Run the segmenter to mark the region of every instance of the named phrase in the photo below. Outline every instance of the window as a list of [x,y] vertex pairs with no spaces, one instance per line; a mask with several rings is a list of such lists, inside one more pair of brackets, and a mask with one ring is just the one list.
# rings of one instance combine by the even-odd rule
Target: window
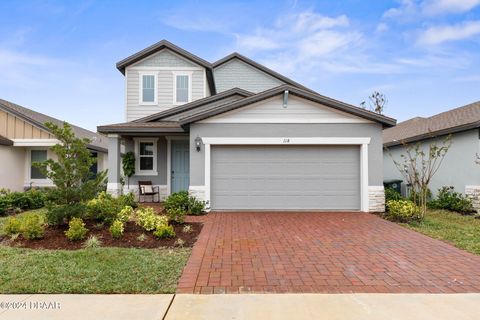
[[46,176],[37,168],[33,166],[33,163],[38,162],[42,162],[47,160],[47,150],[31,150],[30,157],[31,157],[30,170],[30,179],[46,179]]
[[180,104],[187,103],[191,101],[191,78],[192,72],[184,73],[174,72],[174,104]]
[[157,98],[156,90],[156,86],[157,78],[155,74],[144,74],[140,73],[141,80],[141,84],[140,101],[141,104],[156,104]]
[[136,175],[157,175],[157,139],[146,138],[144,139],[136,139],[135,142],[136,166]]

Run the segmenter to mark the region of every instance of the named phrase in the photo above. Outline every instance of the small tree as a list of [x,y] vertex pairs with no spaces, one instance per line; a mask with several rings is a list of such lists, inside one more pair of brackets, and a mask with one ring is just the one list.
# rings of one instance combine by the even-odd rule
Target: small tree
[[71,127],[67,122],[60,127],[52,123],[45,123],[46,127],[50,129],[53,134],[60,142],[52,147],[53,152],[57,155],[57,160],[49,159],[43,162],[33,164],[37,167],[53,182],[56,187],[51,192],[51,200],[58,205],[73,205],[94,198],[103,187],[106,182],[106,171],[102,171],[95,176],[90,170],[91,166],[97,161],[86,147],[91,140],[84,138],[77,138],[73,132]]
[[[379,114],[383,114],[384,109],[386,105],[388,102],[386,95],[376,91],[375,91],[368,97],[369,99],[370,110],[375,112]],[[361,108],[366,109],[366,101],[361,101],[360,106]]]
[[129,178],[135,174],[135,156],[134,152],[128,152],[123,156],[122,163],[123,172],[127,178],[127,183],[129,189]]
[[424,151],[420,142],[414,145],[410,145],[403,143],[406,153],[400,155],[401,161],[396,161],[390,152],[390,155],[395,165],[412,189],[413,195],[413,200],[420,205],[422,211],[421,214],[422,219],[426,213],[429,189],[429,185],[433,177],[439,169],[451,145],[451,136],[447,136],[442,142],[434,141],[428,145],[428,151]]

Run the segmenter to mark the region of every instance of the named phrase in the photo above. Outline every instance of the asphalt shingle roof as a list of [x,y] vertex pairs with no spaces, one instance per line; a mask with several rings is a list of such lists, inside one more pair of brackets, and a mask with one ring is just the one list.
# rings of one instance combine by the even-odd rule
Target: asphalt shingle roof
[[394,127],[383,130],[383,139],[384,145],[389,146],[397,145],[403,142],[412,142],[417,141],[431,137],[452,133],[477,127],[480,127],[480,101],[467,105],[426,118],[418,117],[399,123]]
[[[47,131],[50,131],[43,125],[47,122],[51,122],[57,125],[62,126],[64,121],[57,119],[35,111],[21,106],[6,100],[0,99],[0,108],[38,126]],[[89,147],[97,150],[106,152],[108,148],[107,138],[101,134],[93,132],[77,126],[70,124],[76,136],[82,138],[87,138],[91,140]]]

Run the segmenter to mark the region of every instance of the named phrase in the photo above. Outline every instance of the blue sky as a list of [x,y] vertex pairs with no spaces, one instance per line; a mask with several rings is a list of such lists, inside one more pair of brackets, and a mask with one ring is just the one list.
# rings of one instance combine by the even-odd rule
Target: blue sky
[[0,1],[0,97],[92,130],[98,125],[124,121],[124,90],[123,75],[114,68],[116,62],[162,39],[166,39],[207,60],[214,61],[232,52],[237,51],[325,95],[357,105],[375,90],[385,93],[389,99],[385,113],[401,121],[416,116],[427,116],[475,101],[480,100],[480,0],[320,1],[118,1],[4,1]]

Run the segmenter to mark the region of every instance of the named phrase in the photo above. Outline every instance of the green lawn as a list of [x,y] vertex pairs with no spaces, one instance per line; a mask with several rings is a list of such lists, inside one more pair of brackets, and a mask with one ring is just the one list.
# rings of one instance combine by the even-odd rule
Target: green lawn
[[408,224],[402,224],[405,226],[428,236],[449,242],[455,246],[475,254],[480,254],[480,219],[476,219],[472,216],[463,216],[457,213],[444,210],[429,210],[424,221],[422,222],[415,222]]
[[[176,283],[192,250],[183,248],[167,249],[98,248],[67,251],[69,250],[38,250],[15,248],[0,245],[0,293],[144,293],[171,293],[175,292]],[[0,217],[0,230],[5,219]]]

